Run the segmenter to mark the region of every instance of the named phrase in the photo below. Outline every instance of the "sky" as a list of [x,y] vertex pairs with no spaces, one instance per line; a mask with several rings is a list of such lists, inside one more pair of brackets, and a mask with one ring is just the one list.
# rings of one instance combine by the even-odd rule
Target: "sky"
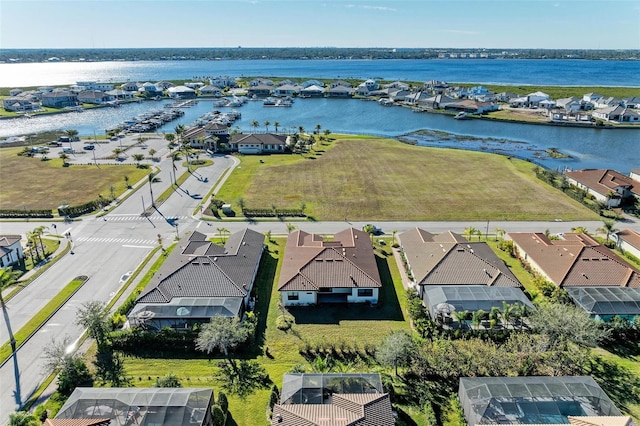
[[142,48],[165,47],[358,47],[412,48],[536,48],[559,49],[640,49],[640,1],[634,0],[137,0],[0,0],[0,49],[32,48]]

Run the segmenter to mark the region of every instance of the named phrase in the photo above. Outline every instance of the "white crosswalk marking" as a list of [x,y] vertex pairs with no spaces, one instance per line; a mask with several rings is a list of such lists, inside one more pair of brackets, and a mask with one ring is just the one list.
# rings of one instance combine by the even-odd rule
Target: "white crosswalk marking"
[[[148,216],[150,217],[145,217],[138,215],[123,215],[121,216],[109,215],[96,219],[99,221],[104,221],[106,218],[106,221],[144,221],[148,220],[155,221],[165,221],[167,218],[159,215]],[[178,216],[178,220],[185,220],[189,218],[189,216]]]
[[135,244],[154,244],[158,242],[156,240],[136,239],[116,238],[94,237],[79,237],[75,240],[78,242],[95,242],[102,243]]

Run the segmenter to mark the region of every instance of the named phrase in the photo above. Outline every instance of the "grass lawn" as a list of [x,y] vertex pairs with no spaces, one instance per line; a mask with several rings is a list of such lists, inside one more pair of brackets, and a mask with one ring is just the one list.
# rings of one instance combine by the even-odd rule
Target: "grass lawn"
[[29,209],[56,209],[60,204],[77,205],[96,199],[98,194],[109,197],[112,185],[116,197],[126,190],[124,175],[128,176],[131,183],[135,183],[149,173],[150,169],[140,169],[133,165],[73,165],[63,168],[61,159],[53,158],[48,161],[42,161],[38,158],[23,157],[16,155],[23,149],[17,148],[0,149],[0,181],[4,184],[0,193],[0,209],[24,208]]
[[502,156],[478,152],[413,146],[388,139],[365,137],[341,137],[335,141],[325,145],[320,142],[317,151],[302,155],[241,156],[241,165],[237,167],[216,197],[232,204],[237,213],[238,199],[243,198],[247,208],[298,208],[305,202],[307,214],[318,220],[404,220],[552,220],[558,218],[566,220],[598,220],[594,213],[555,189],[539,181],[533,173],[534,164]]
[[[409,329],[406,313],[406,298],[393,256],[383,256],[377,249],[377,260],[384,286],[381,295],[381,306],[376,308],[361,306],[319,308],[308,307],[291,310],[296,319],[296,324],[287,332],[276,329],[275,322],[280,312],[278,307],[279,297],[277,282],[285,240],[280,238],[268,244],[269,251],[264,253],[256,284],[258,323],[258,336],[255,350],[247,352],[246,357],[257,359],[266,369],[274,383],[281,389],[283,375],[298,363],[311,368],[299,351],[305,341],[320,343],[320,340],[348,343],[352,347],[363,349],[366,345],[375,346],[392,330]],[[184,387],[213,387],[216,393],[220,390],[221,381],[217,376],[217,360],[202,359],[142,358],[127,356],[125,362],[127,376],[131,377],[133,386],[142,387],[151,386],[157,377],[172,373],[179,377]],[[259,390],[244,401],[229,395],[230,411],[233,421],[227,424],[245,426],[268,424],[265,413],[269,397],[269,390]],[[341,364],[340,368],[346,371],[362,371],[367,360],[362,363]],[[413,415],[419,425],[420,414],[417,409]],[[264,354],[268,347],[268,355]]]
[[[637,354],[623,357],[610,352],[602,348],[596,348],[591,351],[601,357],[606,361],[612,362],[620,368],[625,369],[636,378],[636,381],[640,380],[640,355]],[[622,412],[633,416],[636,422],[640,421],[640,402],[627,402],[624,407],[617,403],[617,406]],[[611,391],[605,386],[604,388],[606,392],[610,393]],[[617,387],[618,385],[622,385],[622,383],[614,383],[613,386]]]

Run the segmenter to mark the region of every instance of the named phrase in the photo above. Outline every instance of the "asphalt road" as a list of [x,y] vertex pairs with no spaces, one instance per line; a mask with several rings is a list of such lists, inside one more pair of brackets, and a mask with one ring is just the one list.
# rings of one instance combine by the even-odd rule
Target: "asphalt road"
[[[259,232],[271,231],[273,235],[287,235],[287,223],[279,221],[257,222],[203,222],[194,213],[211,187],[236,160],[232,157],[215,156],[213,166],[199,169],[155,211],[146,217],[140,215],[150,205],[151,197],[148,183],[103,218],[91,217],[65,224],[57,222],[55,233],[61,234],[70,230],[74,254],[67,254],[40,277],[19,293],[7,303],[12,329],[17,331],[56,294],[74,278],[79,275],[86,275],[91,278],[13,357],[0,368],[0,424],[6,424],[10,413],[20,408],[48,374],[44,369],[43,349],[53,340],[60,341],[67,336],[74,342],[84,331],[74,324],[78,307],[90,300],[108,301],[119,289],[121,275],[136,268],[157,243],[159,234],[165,245],[174,240],[177,234],[183,235],[196,229],[206,234],[215,235],[217,227],[222,226],[232,232],[248,227]],[[602,225],[601,221],[587,222],[485,222],[376,222],[388,236],[394,231],[402,232],[417,226],[435,233],[451,230],[460,233],[470,225],[491,235],[497,227],[510,232],[548,231],[552,233],[568,232],[574,227],[583,226],[592,232]],[[349,227],[362,228],[367,222],[352,222],[346,221],[326,222],[293,222],[300,229],[315,233],[331,234]],[[163,159],[155,164],[162,169],[158,175],[160,182],[152,184],[155,198],[172,183],[170,159]],[[51,226],[51,222],[0,222],[0,233],[23,234],[40,225]],[[0,321],[0,341],[5,342],[9,339],[3,317]],[[631,228],[640,232],[640,222],[618,223],[618,228]],[[166,219],[177,216],[177,228]],[[178,176],[185,170],[176,163]]]

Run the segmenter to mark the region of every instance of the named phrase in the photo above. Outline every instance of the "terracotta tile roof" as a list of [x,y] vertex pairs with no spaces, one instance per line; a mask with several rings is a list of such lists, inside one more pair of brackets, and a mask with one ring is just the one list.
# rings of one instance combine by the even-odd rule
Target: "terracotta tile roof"
[[625,229],[617,233],[619,238],[634,247],[640,249],[640,233],[634,231],[630,229]]
[[373,393],[375,394],[333,394],[331,404],[279,404],[274,406],[271,424],[275,426],[386,426],[392,426],[395,422],[393,417],[389,395],[385,394]]
[[528,263],[537,265],[555,284],[561,286],[607,286],[640,287],[640,271],[628,264],[614,252],[599,243],[587,234],[566,233],[563,240],[550,240],[542,233],[510,233],[509,235],[516,245],[520,254]]
[[368,234],[353,228],[349,228],[334,235],[333,241],[324,241],[321,236],[298,230],[289,234],[285,250],[285,255],[280,276],[278,290],[283,291],[308,290],[316,290],[321,287],[355,287],[370,288],[382,286],[375,258]]
[[631,191],[635,193],[640,192],[640,182],[637,181],[616,171],[608,169],[586,169],[588,170],[569,171],[564,174],[568,177],[595,191],[604,196],[610,191],[614,190],[619,187],[626,187]]
[[251,144],[274,145],[286,145],[287,135],[274,134],[270,133],[262,134],[256,134],[252,133],[250,134],[234,134],[231,139],[232,143],[243,144]]
[[520,283],[506,265],[500,260],[486,243],[476,242],[470,242],[465,238],[450,231],[435,235],[417,227],[398,236],[400,243],[413,272],[416,282],[420,285],[480,285],[514,287],[521,287]]

